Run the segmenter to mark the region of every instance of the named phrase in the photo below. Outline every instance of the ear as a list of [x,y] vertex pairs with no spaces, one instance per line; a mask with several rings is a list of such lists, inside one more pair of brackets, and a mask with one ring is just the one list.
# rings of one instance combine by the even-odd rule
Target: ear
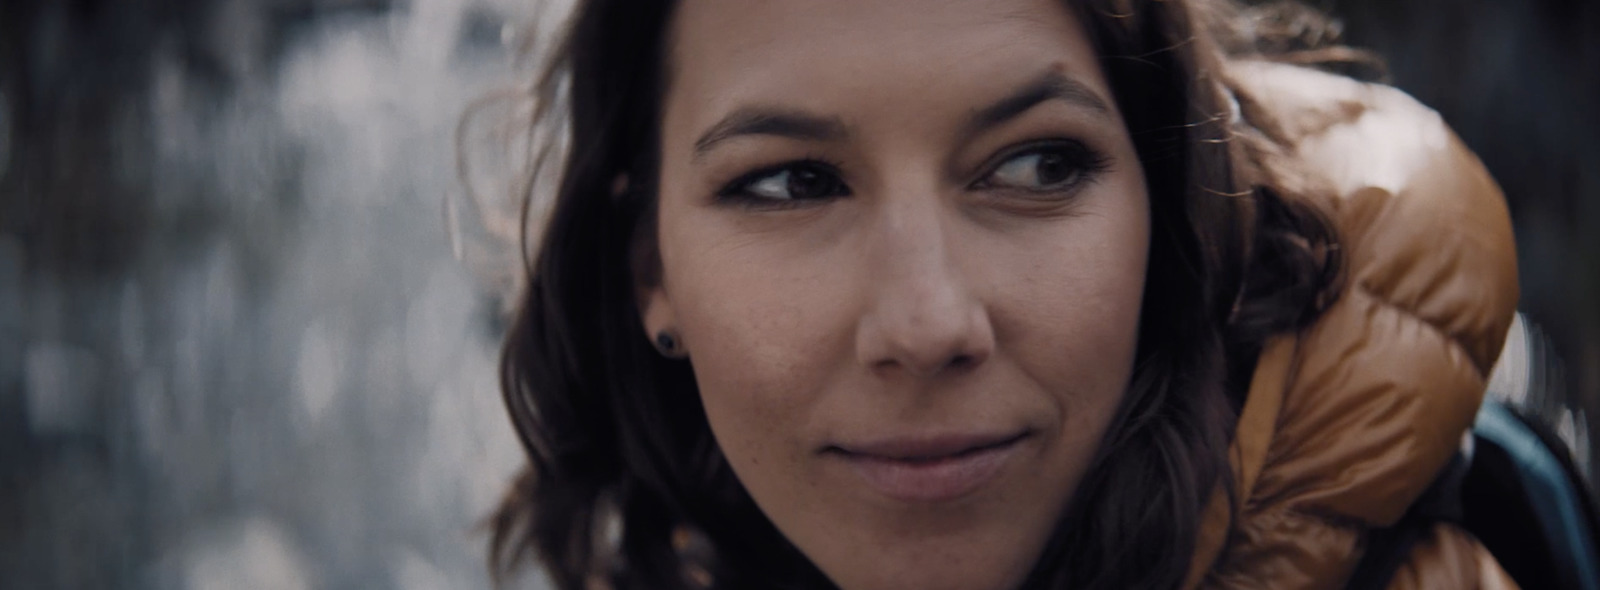
[[673,309],[664,289],[658,286],[645,290],[640,299],[640,313],[645,337],[665,355],[675,357],[683,353],[681,349],[674,352],[670,347],[662,350],[658,340],[660,334],[669,334],[678,347],[682,346],[678,333],[676,318]]
[[[656,227],[655,213],[653,208],[641,215],[630,245],[630,261],[634,295],[645,338],[654,345],[657,335],[666,332],[675,334],[678,326],[674,311],[665,288]],[[626,180],[623,176],[617,183],[625,186]]]
[[[634,292],[645,336],[661,354],[674,358],[682,358],[687,352],[681,341],[675,311],[661,278],[659,256],[652,244],[647,264],[653,265],[654,271],[645,273],[635,272]],[[658,341],[661,334],[669,334],[672,342],[676,342],[676,350],[669,345],[665,350]]]

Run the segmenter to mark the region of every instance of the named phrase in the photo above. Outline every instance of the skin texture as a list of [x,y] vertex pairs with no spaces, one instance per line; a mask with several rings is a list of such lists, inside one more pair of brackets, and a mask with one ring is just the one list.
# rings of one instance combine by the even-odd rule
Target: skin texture
[[[661,281],[639,286],[646,334],[675,333],[694,370],[713,433],[737,476],[772,522],[836,583],[847,590],[887,588],[1015,588],[1031,569],[1105,433],[1131,375],[1149,240],[1148,199],[1137,157],[1087,39],[1074,16],[1055,0],[685,0],[674,17],[663,118],[657,247]],[[839,450],[878,443],[972,434],[1018,436],[994,477],[957,497],[923,502],[893,497],[872,486]],[[772,200],[794,186],[771,167],[809,159],[823,199]],[[974,118],[1053,76],[1057,91],[985,126]],[[809,125],[726,125],[756,111],[808,117]],[[1040,168],[1041,153],[1056,154],[1057,168]]]

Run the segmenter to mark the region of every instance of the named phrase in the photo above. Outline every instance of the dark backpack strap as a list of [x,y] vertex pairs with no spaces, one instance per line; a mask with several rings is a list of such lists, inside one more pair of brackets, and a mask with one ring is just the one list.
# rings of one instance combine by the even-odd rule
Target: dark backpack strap
[[1478,539],[1522,588],[1600,590],[1600,520],[1585,482],[1563,453],[1564,443],[1541,428],[1541,424],[1491,400],[1480,410],[1473,434],[1473,441],[1396,525],[1368,532],[1367,548],[1345,588],[1352,590],[1384,590],[1428,529],[1440,521],[1456,523]]
[[1346,586],[1347,590],[1381,590],[1386,588],[1400,567],[1408,558],[1414,545],[1426,530],[1427,523],[1415,522],[1408,518],[1401,521],[1394,526],[1370,531],[1367,538],[1367,547],[1353,574]]
[[1471,465],[1472,448],[1468,443],[1452,459],[1443,472],[1395,525],[1371,530],[1367,533],[1366,548],[1351,577],[1345,587],[1349,590],[1385,590],[1402,565],[1408,560],[1415,545],[1439,521],[1459,522],[1462,514],[1462,484]]
[[1480,410],[1475,428],[1478,442],[1477,456],[1465,487],[1466,517],[1462,525],[1479,539],[1511,577],[1523,588],[1570,590],[1600,590],[1600,539],[1596,539],[1600,524],[1588,486],[1567,455],[1565,444],[1539,421],[1501,404],[1489,402]]

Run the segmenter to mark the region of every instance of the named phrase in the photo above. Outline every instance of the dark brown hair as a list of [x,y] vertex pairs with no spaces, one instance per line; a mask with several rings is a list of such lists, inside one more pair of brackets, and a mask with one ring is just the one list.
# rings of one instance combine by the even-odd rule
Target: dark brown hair
[[[504,401],[530,461],[492,519],[491,567],[498,577],[534,556],[561,589],[828,588],[830,583],[765,518],[731,472],[712,437],[689,364],[657,355],[642,330],[633,281],[635,246],[652,228],[666,34],[673,2],[626,0],[584,0],[535,89],[540,119],[563,118],[570,137],[553,207],[530,265],[501,361]],[[1028,588],[1171,588],[1181,583],[1193,551],[1200,515],[1217,485],[1229,482],[1226,452],[1256,354],[1266,336],[1303,327],[1326,305],[1338,272],[1336,236],[1307,193],[1288,190],[1293,171],[1271,128],[1251,123],[1255,105],[1232,92],[1224,75],[1225,60],[1264,56],[1289,61],[1361,62],[1356,54],[1328,53],[1328,20],[1293,6],[1245,10],[1221,0],[1085,0],[1068,3],[1086,26],[1143,164],[1151,203],[1152,241],[1133,380],[1108,434],[1031,576]],[[612,185],[624,173],[631,180],[620,194]]]

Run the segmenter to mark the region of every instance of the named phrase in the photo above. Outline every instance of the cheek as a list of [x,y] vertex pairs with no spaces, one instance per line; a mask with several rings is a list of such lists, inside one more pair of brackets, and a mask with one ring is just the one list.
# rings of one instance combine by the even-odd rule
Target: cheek
[[1053,497],[1063,502],[1075,492],[1126,393],[1134,368],[1147,265],[1149,233],[1148,206],[1141,177],[1136,176],[1116,185],[1103,187],[1112,198],[1098,201],[1080,217],[1049,229],[1023,247],[1009,246],[1014,264],[998,269],[988,282],[997,286],[991,313],[1004,356],[1000,359],[1014,364],[1023,380],[1048,397],[1056,416],[1050,423],[1046,464],[1055,466],[1038,473],[1041,506]]
[[[1027,297],[1019,297],[1009,316],[1001,320],[1016,327],[1017,341],[1012,349],[1022,362],[1043,372],[1042,380],[1058,385],[1061,391],[1114,395],[1124,388],[1135,353],[1144,284],[1145,256],[1142,243],[1120,244],[1102,242],[1073,249],[1065,261],[1053,260],[1038,266]],[[1108,236],[1114,243],[1119,236]]]
[[769,463],[795,453],[807,427],[809,410],[834,377],[829,372],[847,360],[851,317],[843,308],[839,278],[824,279],[817,255],[781,257],[748,241],[715,239],[717,220],[696,218],[682,224],[702,231],[670,234],[676,241],[676,251],[663,251],[669,292],[713,433],[736,468],[766,459]]
[[1148,260],[1149,238],[1149,207],[1141,172],[1136,167],[1107,180],[1097,197],[1080,217],[1046,229],[1021,244],[1008,243],[987,258],[986,265],[994,273],[983,282],[995,286],[991,299],[1002,303],[990,307],[991,316],[1006,353],[1035,380],[1061,399],[1068,419],[1078,419],[1084,406],[1114,406],[1126,388],[1136,352]]

